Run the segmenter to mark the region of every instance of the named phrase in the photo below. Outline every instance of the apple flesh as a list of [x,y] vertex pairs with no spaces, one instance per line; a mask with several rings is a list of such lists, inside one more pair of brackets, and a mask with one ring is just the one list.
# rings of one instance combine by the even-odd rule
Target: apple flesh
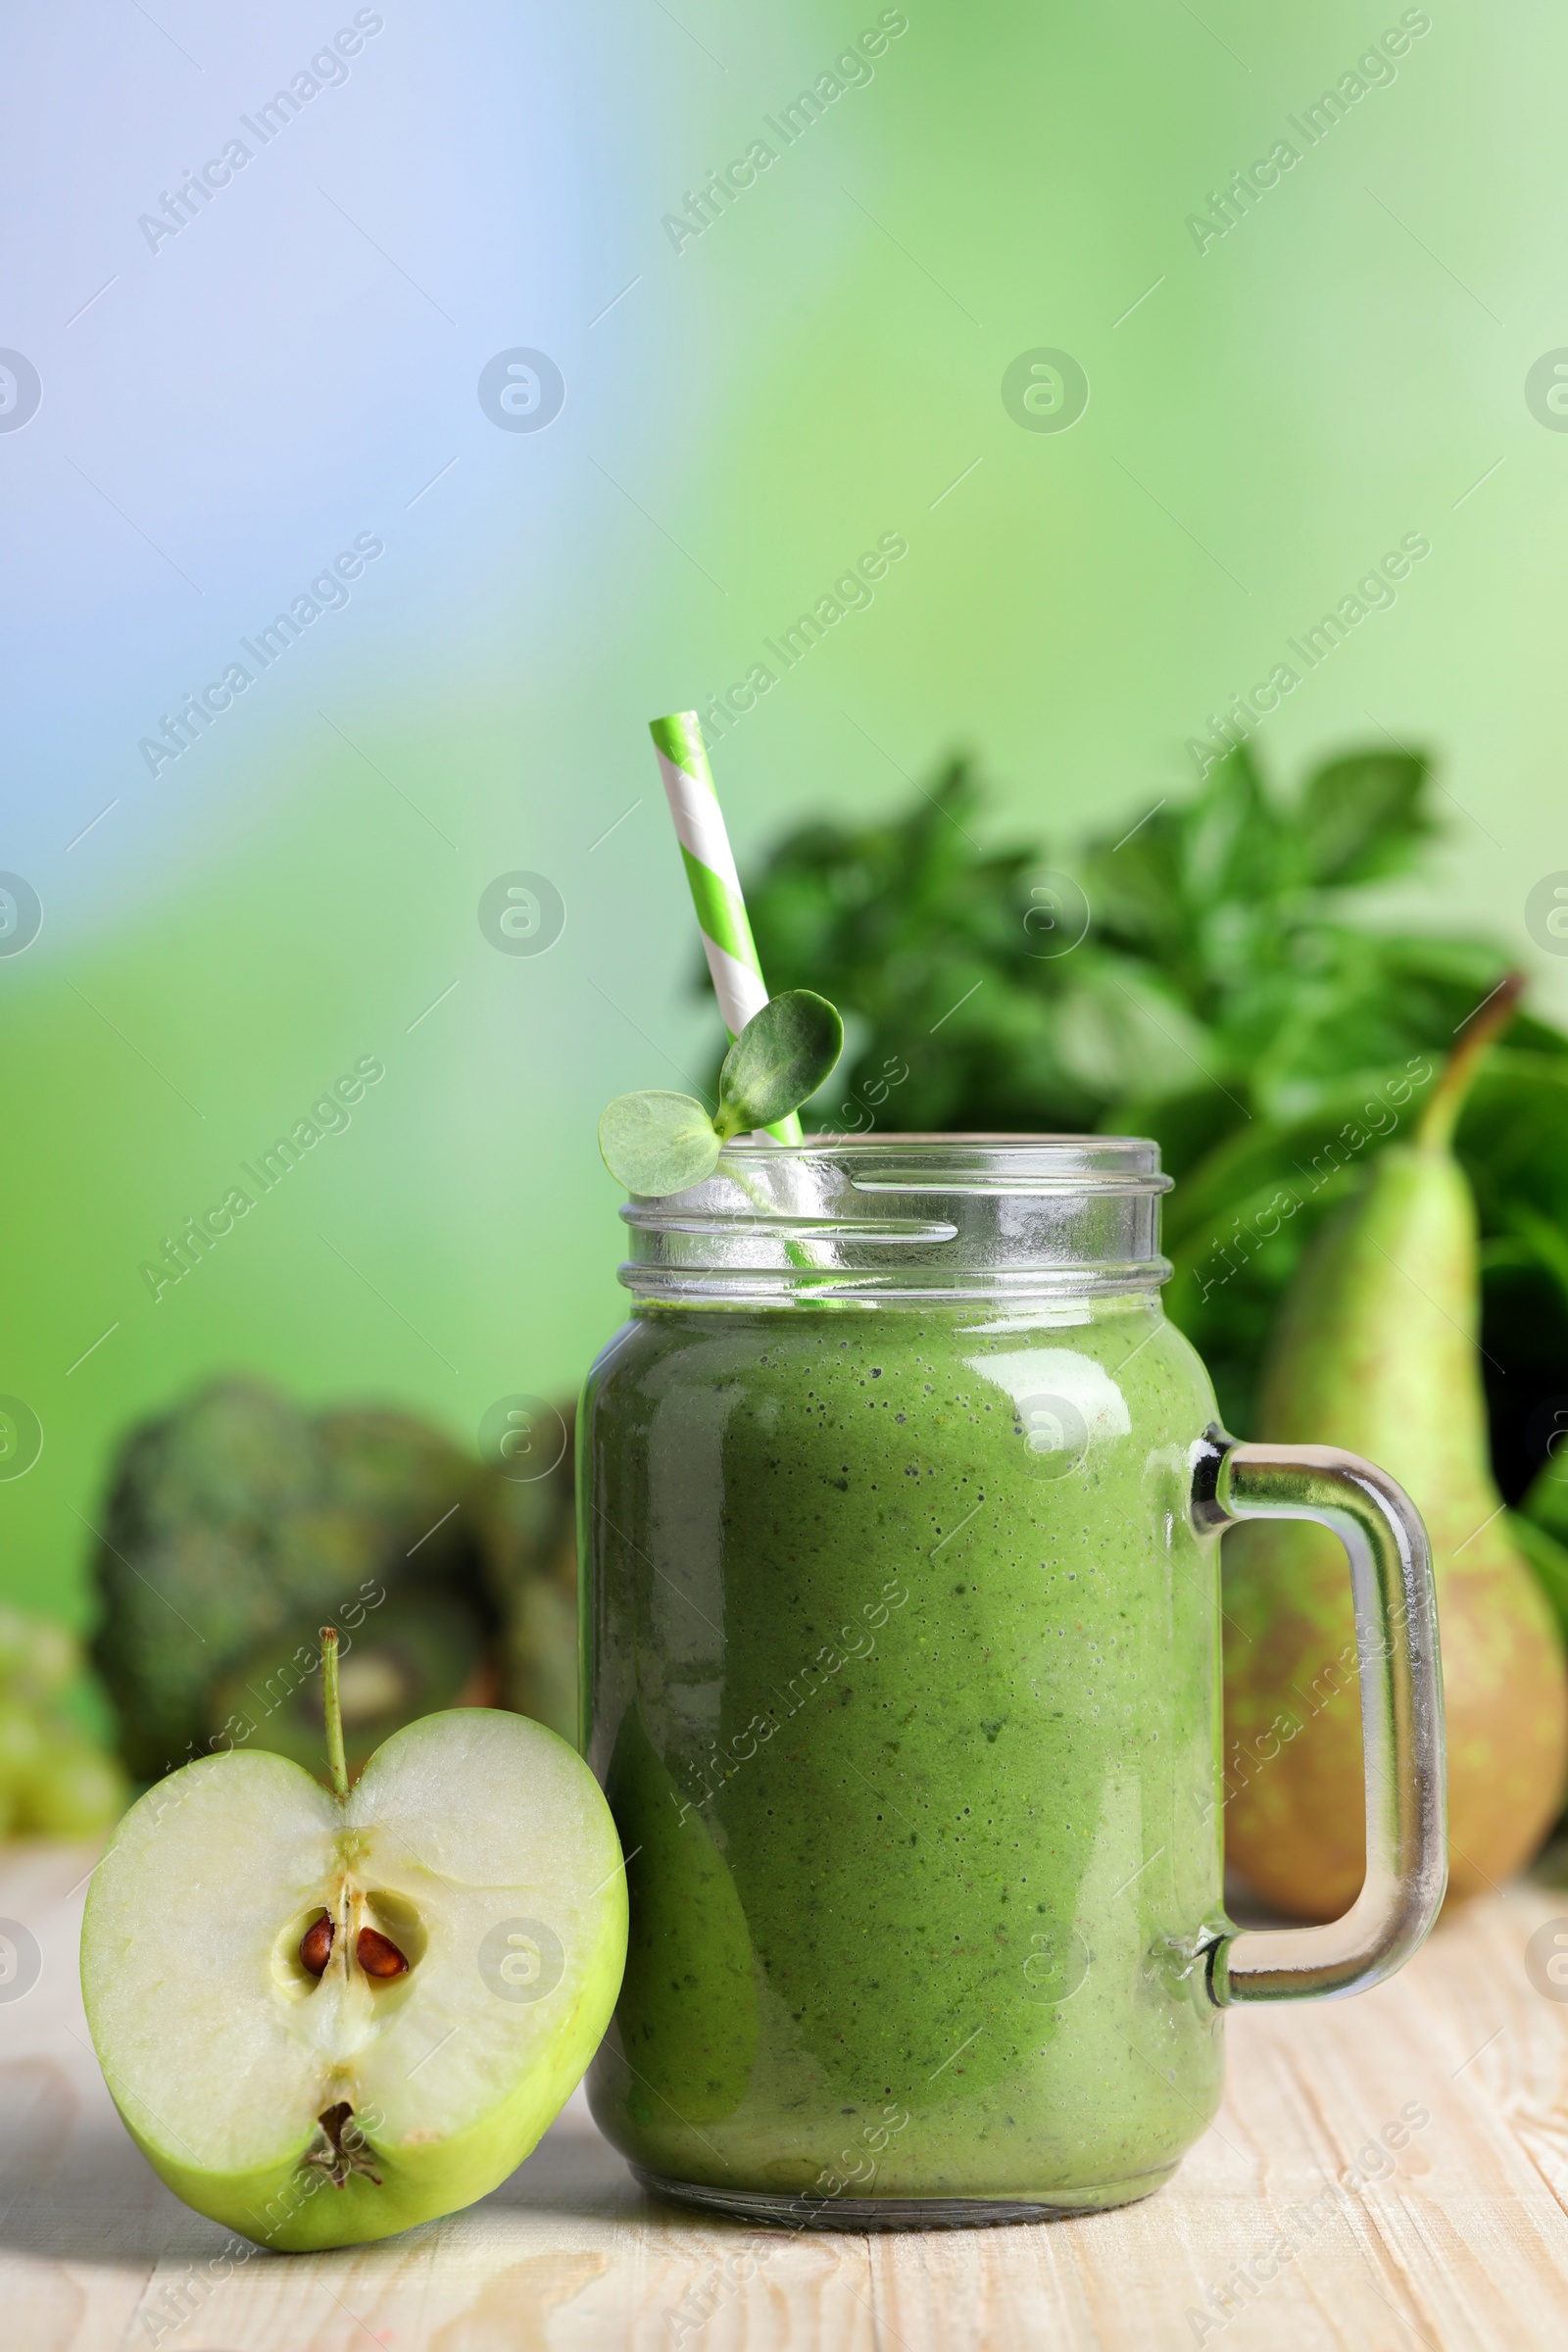
[[595,1780],[575,1751],[539,1724],[503,1712],[463,1708],[418,1720],[387,1740],[341,1801],[285,1757],[230,1751],[198,1760],[152,1788],[126,1814],[92,1879],[82,1929],[82,1980],[87,2016],[105,2078],[127,2128],[164,2180],[195,2209],[264,2246],[292,2251],[373,2240],[466,2206],[497,2186],[529,2152],[577,2083],[607,2026],[620,1986],[626,1943],[626,1879],[612,1818]]

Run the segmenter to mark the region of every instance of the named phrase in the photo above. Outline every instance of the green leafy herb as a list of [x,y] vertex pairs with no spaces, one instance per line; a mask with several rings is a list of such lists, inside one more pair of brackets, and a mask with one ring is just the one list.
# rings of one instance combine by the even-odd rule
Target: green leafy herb
[[[1393,747],[1355,751],[1319,766],[1291,797],[1269,789],[1249,745],[1220,760],[1197,790],[1066,850],[1039,844],[983,847],[983,794],[967,762],[952,760],[910,807],[878,824],[812,823],[785,837],[745,894],[763,966],[785,984],[810,979],[853,1016],[855,1123],[887,1093],[878,1073],[903,1064],[897,1120],[906,1130],[1035,1132],[1095,1129],[1153,1135],[1178,1185],[1168,1204],[1166,1243],[1178,1266],[1169,1308],[1205,1355],[1229,1425],[1246,1434],[1258,1356],[1278,1298],[1312,1229],[1391,1135],[1407,1136],[1425,1079],[1515,958],[1506,943],[1396,927],[1363,912],[1356,896],[1413,870],[1435,831],[1429,760]],[[1481,1075],[1457,1133],[1458,1152],[1478,1191],[1486,1248],[1486,1346],[1499,1485],[1517,1497],[1534,1472],[1526,1431],[1544,1396],[1568,1390],[1568,1036],[1522,1015]],[[1088,901],[1088,930],[1058,918],[1074,891]]]
[[647,1198],[666,1197],[701,1181],[715,1168],[723,1143],[740,1134],[775,1126],[816,1092],[835,1066],[843,1047],[843,1024],[832,1004],[804,988],[776,995],[752,1019],[729,1049],[718,1075],[718,1111],[710,1117],[695,1098],[672,1092],[647,1091],[617,1097],[604,1112],[599,1129],[600,1152],[609,1170],[630,1193]]
[[1525,1510],[1509,1510],[1504,1517],[1508,1533],[1531,1565],[1545,1593],[1564,1636],[1568,1639],[1568,1552],[1559,1536],[1554,1536],[1539,1515],[1543,1499],[1537,1493],[1549,1476],[1549,1465],[1530,1494]]
[[681,1191],[710,1175],[718,1162],[722,1140],[704,1106],[692,1097],[673,1092],[653,1090],[623,1095],[613,1100],[603,1114],[598,1131],[601,1155],[612,1176],[630,1193],[654,1199]]
[[796,1109],[813,1094],[835,1067],[843,1049],[843,1023],[834,1005],[811,990],[796,989],[773,998],[748,1024],[727,1053],[719,1073],[719,1112],[715,1123],[721,1136],[771,1126]]

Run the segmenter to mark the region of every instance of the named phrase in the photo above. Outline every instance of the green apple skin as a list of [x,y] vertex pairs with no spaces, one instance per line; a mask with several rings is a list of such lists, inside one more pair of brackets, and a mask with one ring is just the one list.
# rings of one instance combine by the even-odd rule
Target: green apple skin
[[165,2183],[190,2207],[261,2246],[279,2252],[318,2251],[376,2240],[463,2209],[500,2185],[532,2151],[580,2080],[615,2006],[624,1952],[608,1947],[564,2031],[561,2052],[547,2074],[525,2081],[506,2103],[466,2133],[438,2145],[398,2150],[373,2132],[367,2137],[382,2184],[353,2174],[341,2188],[319,2174],[302,2181],[297,2160],[253,2173],[213,2176],[180,2162],[138,2131],[123,2107],[120,2112],[129,2133]]
[[[201,1758],[154,1786],[125,1813],[93,1877],[83,1922],[81,1975],[87,2018],[111,2094],[131,2136],[162,2180],[189,2206],[261,2247],[282,2252],[318,2250],[380,2239],[451,2213],[490,2193],[529,2154],[580,2080],[612,2015],[624,1969],[627,1930],[625,1873],[612,1816],[595,1781],[572,1747],[537,1723],[499,1710],[460,1709],[420,1719],[384,1741],[343,1809],[300,1766],[271,1752],[226,1751]],[[363,2107],[363,2148],[379,2181],[353,2171],[341,2186],[303,2160],[316,2135],[314,2112],[273,2135],[277,2158],[244,2170],[203,2161],[112,2064],[118,1999],[126,1971],[152,1967],[150,2003],[169,2001],[168,2075],[181,2082],[178,1913],[180,1851],[159,1830],[238,1800],[262,1816],[299,1814],[321,1853],[355,1839],[355,1809],[368,1788],[443,1737],[467,1750],[469,1786],[518,1785],[516,1812],[527,1838],[530,1793],[542,1777],[568,1788],[576,1818],[552,1825],[557,1847],[518,1852],[516,1871],[494,1878],[468,1855],[451,1870],[459,1895],[489,1892],[498,1910],[518,1909],[517,1890],[561,1878],[561,1855],[578,1852],[591,1892],[573,1898],[581,1958],[570,1992],[513,2088],[466,2126],[439,2135],[413,2119],[401,2133],[380,2128],[372,2099]],[[127,1931],[124,1903],[164,1897],[157,1867],[172,1863],[166,1913],[154,1915],[153,1936],[167,1916],[173,1952],[151,1963],[135,1947],[149,1940],[145,1915]],[[463,1835],[464,1774],[431,1791],[427,1764],[424,1836]],[[242,1867],[192,1896],[209,1920],[253,1898]],[[300,1896],[297,1885],[283,1893],[283,1912]]]

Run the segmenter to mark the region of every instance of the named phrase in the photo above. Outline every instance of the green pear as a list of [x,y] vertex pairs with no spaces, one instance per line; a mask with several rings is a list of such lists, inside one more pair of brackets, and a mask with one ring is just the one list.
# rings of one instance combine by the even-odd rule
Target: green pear
[[[1467,1181],[1449,1148],[1454,1122],[1484,1048],[1509,1018],[1520,983],[1509,983],[1473,1022],[1436,1084],[1409,1141],[1391,1142],[1373,1159],[1358,1191],[1313,1241],[1283,1303],[1264,1369],[1259,1441],[1338,1446],[1375,1462],[1400,1483],[1420,1510],[1431,1538],[1439,1607],[1447,1738],[1450,1895],[1500,1883],[1530,1858],[1559,1809],[1568,1763],[1568,1677],[1558,1624],[1515,1539],[1491,1474],[1480,1360],[1477,1214]],[[1289,1914],[1317,1921],[1338,1916],[1353,1901],[1364,1876],[1364,1807],[1356,1649],[1347,1559],[1333,1535],[1304,1523],[1275,1522],[1233,1529],[1224,1542],[1227,1855],[1264,1898]]]
[[473,1707],[408,1724],[377,1750],[351,1790],[344,1766],[334,1638],[322,1637],[330,1791],[287,1757],[245,1749],[205,1756],[153,1787],[127,1813],[93,1876],[82,1929],[81,1969],[87,2018],[107,2082],[128,2130],[165,2181],[190,2206],[257,2243],[287,2251],[370,2241],[454,2211],[494,2189],[529,2152],[577,2083],[610,2018],[619,1985],[627,1933],[624,1871],[611,1812],[587,1765],[556,1735],[519,1716]]

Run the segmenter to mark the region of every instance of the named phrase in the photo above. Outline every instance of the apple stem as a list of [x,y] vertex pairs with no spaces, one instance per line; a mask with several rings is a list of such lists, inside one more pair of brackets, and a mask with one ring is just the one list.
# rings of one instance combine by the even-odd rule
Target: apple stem
[[342,1726],[338,1658],[339,1635],[336,1627],[326,1626],[320,1631],[327,1761],[333,1791],[340,1802],[346,1800],[349,1787]]

